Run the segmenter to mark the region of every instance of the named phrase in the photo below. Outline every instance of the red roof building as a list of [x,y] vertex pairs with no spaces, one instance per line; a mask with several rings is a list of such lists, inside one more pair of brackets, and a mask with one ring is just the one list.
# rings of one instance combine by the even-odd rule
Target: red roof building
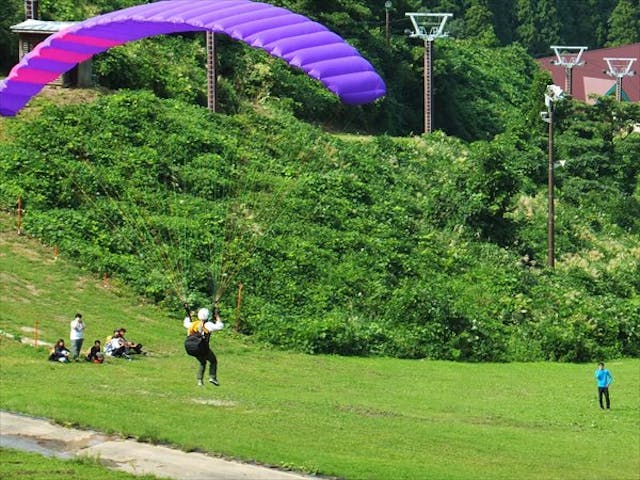
[[[604,96],[610,95],[615,96],[616,92],[616,77],[607,75],[609,66],[605,58],[614,58],[635,59],[631,67],[631,71],[636,71],[635,75],[622,77],[622,91],[621,96],[623,100],[634,102],[640,102],[640,42],[628,45],[594,50],[585,50],[582,54],[581,61],[586,62],[581,66],[575,66],[572,70],[572,98],[590,103],[595,102],[591,95]],[[553,82],[564,89],[566,75],[564,66],[552,64],[558,58],[554,55],[538,59],[539,64],[552,75]]]

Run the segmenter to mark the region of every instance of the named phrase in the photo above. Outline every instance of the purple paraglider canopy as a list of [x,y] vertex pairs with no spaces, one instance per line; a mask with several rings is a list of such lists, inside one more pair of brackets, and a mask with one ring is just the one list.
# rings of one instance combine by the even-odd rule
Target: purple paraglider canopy
[[273,5],[245,0],[165,0],[112,12],[77,23],[52,35],[39,44],[14,67],[7,78],[0,85],[0,115],[13,116],[50,81],[96,54],[116,46],[151,36],[190,31],[209,31],[225,34],[256,48],[260,48],[302,70],[309,76],[318,80],[347,104],[362,104],[371,102],[385,95],[385,84],[368,61],[361,57],[358,51],[324,26],[303,16]]

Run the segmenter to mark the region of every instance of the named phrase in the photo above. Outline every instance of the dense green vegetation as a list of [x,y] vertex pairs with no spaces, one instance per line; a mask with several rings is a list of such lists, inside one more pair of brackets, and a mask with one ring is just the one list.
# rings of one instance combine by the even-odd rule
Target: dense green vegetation
[[571,361],[639,354],[640,257],[638,237],[638,135],[628,132],[639,106],[604,102],[592,107],[568,102],[559,113],[558,157],[568,159],[558,174],[557,239],[559,261],[556,270],[546,269],[546,217],[544,151],[535,147],[536,137],[512,131],[489,142],[466,143],[440,134],[420,138],[344,137],[327,134],[266,103],[262,115],[249,110],[234,116],[214,115],[199,107],[159,99],[148,93],[121,92],[91,104],[44,108],[35,118],[5,121],[10,140],[0,147],[0,199],[9,208],[20,194],[26,203],[25,228],[97,273],[124,278],[140,294],[177,309],[185,298],[200,304],[220,298],[227,317],[233,316],[237,282],[244,284],[244,299],[237,329],[274,344],[313,353],[380,354],[411,358],[508,361],[545,359]]
[[[125,325],[131,338],[141,341],[150,354],[130,362],[109,359],[103,364],[46,362],[47,350],[0,336],[0,408],[54,420],[69,425],[231,458],[352,480],[485,479],[582,479],[634,480],[640,465],[639,445],[640,359],[606,361],[616,379],[611,388],[612,410],[599,410],[593,373],[596,365],[546,362],[499,364],[307,355],[264,348],[226,328],[211,340],[219,359],[220,388],[195,386],[196,361],[183,353],[181,316],[156,307],[135,296],[114,279],[107,287],[63,258],[54,259],[53,249],[9,229],[8,216],[0,213],[0,330],[31,338],[30,329],[38,319],[40,342],[67,336],[70,319],[78,308],[84,314],[87,339],[103,338],[115,327]],[[2,451],[1,477],[8,477],[7,458]],[[54,469],[76,470],[80,467],[51,465]],[[44,478],[22,471],[22,479]],[[594,453],[606,449],[607,462]]]

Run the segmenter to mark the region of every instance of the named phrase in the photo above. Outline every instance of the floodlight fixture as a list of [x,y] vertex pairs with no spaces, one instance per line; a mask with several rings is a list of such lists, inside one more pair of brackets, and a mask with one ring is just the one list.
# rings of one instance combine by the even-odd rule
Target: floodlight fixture
[[562,100],[566,98],[565,93],[562,88],[557,85],[553,84],[552,85],[548,85],[545,91],[545,104],[549,109],[552,105],[552,104]]
[[631,76],[635,75],[635,72],[631,70],[633,63],[638,59],[634,58],[618,58],[606,57],[602,59],[607,62],[608,69],[605,73],[616,78],[616,100],[621,102],[622,96],[622,79],[626,76]]
[[551,62],[554,65],[562,66],[565,70],[565,89],[568,95],[572,95],[572,78],[573,74],[572,71],[574,67],[582,66],[585,62],[582,59],[582,53],[589,48],[585,46],[563,46],[553,45],[549,48],[553,49],[557,59]]
[[409,30],[405,30],[411,38],[421,38],[424,42],[424,133],[431,133],[432,129],[432,57],[433,43],[435,39],[440,38],[447,37],[448,33],[444,30],[446,23],[449,18],[453,17],[453,13],[439,13],[409,12],[404,15],[409,17],[413,26],[413,31]]
[[540,115],[541,120],[547,123],[550,123],[549,113],[546,111],[542,111],[541,110]]

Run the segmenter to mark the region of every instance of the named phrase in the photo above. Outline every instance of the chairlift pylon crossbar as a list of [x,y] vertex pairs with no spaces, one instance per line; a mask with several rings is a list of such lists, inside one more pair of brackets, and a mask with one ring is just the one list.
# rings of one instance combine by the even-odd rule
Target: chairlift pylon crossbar
[[418,37],[432,42],[434,39],[448,36],[448,32],[444,32],[444,28],[447,20],[454,15],[451,13],[436,13],[414,12],[405,13],[405,16],[409,17],[414,27],[414,32],[409,35],[413,38]]
[[585,62],[581,61],[583,52],[589,48],[585,46],[563,46],[553,45],[549,47],[554,50],[557,60],[551,63],[568,68],[572,68],[575,66],[581,66]]
[[618,58],[606,57],[602,59],[606,61],[608,67],[607,74],[613,76],[621,78],[625,76],[633,75],[631,68],[633,64],[637,59],[635,58]]

